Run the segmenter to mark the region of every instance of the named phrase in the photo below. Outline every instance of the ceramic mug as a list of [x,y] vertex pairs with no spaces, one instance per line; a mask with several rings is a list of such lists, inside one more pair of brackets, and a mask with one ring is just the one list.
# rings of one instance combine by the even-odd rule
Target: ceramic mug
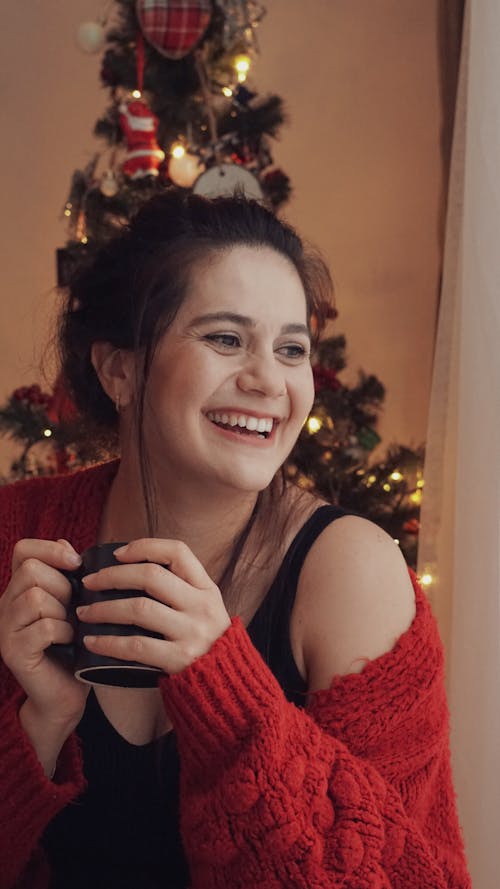
[[92,591],[83,586],[82,579],[85,575],[110,566],[122,564],[114,556],[114,551],[125,544],[119,542],[94,545],[82,553],[82,563],[76,571],[63,572],[70,582],[72,589],[71,601],[68,607],[68,618],[75,631],[74,642],[67,645],[61,644],[52,644],[48,652],[66,665],[80,681],[95,685],[142,688],[149,688],[157,685],[159,676],[162,672],[159,668],[106,656],[89,651],[83,643],[83,636],[88,635],[116,635],[120,636],[139,635],[162,639],[161,634],[133,625],[82,622],[78,619],[76,608],[81,605],[88,605],[117,598],[147,597],[146,591],[130,589]]

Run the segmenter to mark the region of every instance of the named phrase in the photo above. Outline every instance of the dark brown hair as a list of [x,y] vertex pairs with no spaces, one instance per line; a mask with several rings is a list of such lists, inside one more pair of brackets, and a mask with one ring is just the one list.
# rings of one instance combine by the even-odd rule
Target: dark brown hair
[[332,282],[324,260],[305,246],[293,229],[260,204],[241,195],[208,199],[172,188],[148,201],[120,233],[96,251],[70,281],[61,320],[59,341],[63,378],[79,410],[95,426],[109,434],[117,431],[118,419],[113,403],[103,389],[91,361],[91,346],[97,341],[107,341],[117,348],[133,350],[140,354],[136,422],[145,501],[151,534],[154,526],[154,491],[142,434],[145,391],[155,348],[174,318],[186,295],[193,273],[212,257],[236,246],[268,247],[287,258],[297,271],[304,288],[308,318],[315,337],[321,332],[331,304]]

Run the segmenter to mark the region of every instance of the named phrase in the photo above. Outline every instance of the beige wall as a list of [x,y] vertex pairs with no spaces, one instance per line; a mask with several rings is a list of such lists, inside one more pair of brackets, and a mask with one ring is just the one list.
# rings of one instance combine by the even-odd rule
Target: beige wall
[[[286,101],[291,122],[283,131],[274,156],[292,178],[295,193],[285,215],[323,251],[333,268],[340,314],[336,327],[348,337],[350,380],[359,366],[378,375],[388,390],[381,430],[385,445],[395,440],[415,445],[425,438],[432,355],[439,258],[437,232],[440,166],[436,20],[438,0],[270,0],[259,32],[262,54],[255,72],[255,84],[260,92],[278,92]],[[107,98],[98,84],[99,56],[86,56],[76,48],[73,35],[78,24],[99,14],[107,4],[90,0],[18,0],[4,9],[0,37],[0,93],[3,110],[3,139],[0,147],[2,179],[0,342],[0,395],[2,399],[16,386],[34,381],[55,306],[55,248],[65,241],[65,228],[60,216],[73,169],[86,163],[96,146],[90,131]]]

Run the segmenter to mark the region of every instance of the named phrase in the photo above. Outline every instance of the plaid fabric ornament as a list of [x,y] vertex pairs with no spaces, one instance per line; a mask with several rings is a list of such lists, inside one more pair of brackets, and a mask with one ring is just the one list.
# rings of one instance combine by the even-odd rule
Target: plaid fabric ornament
[[211,18],[212,6],[211,0],[137,0],[136,9],[141,29],[148,42],[160,53],[170,59],[175,60],[182,58],[191,52],[200,40],[205,32]]

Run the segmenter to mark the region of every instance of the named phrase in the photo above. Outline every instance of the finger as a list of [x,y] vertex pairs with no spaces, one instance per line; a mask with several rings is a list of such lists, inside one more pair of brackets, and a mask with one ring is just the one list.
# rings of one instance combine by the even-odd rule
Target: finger
[[115,555],[118,560],[129,563],[146,561],[168,566],[171,572],[188,583],[200,589],[213,584],[211,579],[200,562],[184,541],[169,539],[142,538],[131,542],[125,546],[115,550]]
[[74,635],[73,629],[67,622],[50,618],[45,618],[34,623],[11,635],[4,648],[3,658],[6,664],[12,668],[14,664],[20,665],[21,661],[38,661],[48,647],[53,643],[67,644],[73,641]]
[[25,594],[27,590],[33,587],[40,587],[67,606],[71,596],[71,584],[61,571],[54,568],[35,558],[28,558],[19,567],[12,579],[11,597],[12,601]]
[[139,596],[132,598],[115,598],[111,600],[77,608],[77,614],[80,621],[95,623],[113,623],[125,625],[133,625],[156,632],[171,639],[176,638],[182,633],[186,620],[183,614],[153,599]]
[[27,627],[23,632],[26,633],[27,637],[33,640],[38,640],[39,650],[46,650],[51,644],[72,642],[74,638],[74,630],[67,621],[50,618],[44,618]]
[[82,580],[85,587],[90,590],[143,590],[152,597],[162,603],[176,609],[185,610],[192,606],[199,595],[199,590],[195,590],[192,586],[176,576],[167,569],[155,563],[135,563],[128,565],[113,566],[101,569],[97,572],[85,576]]
[[36,621],[45,618],[52,618],[56,620],[66,620],[66,610],[63,604],[56,598],[43,589],[35,586],[25,591],[24,595],[16,598],[13,602],[9,611],[9,620],[11,628],[14,632],[30,625]]
[[166,673],[173,674],[179,672],[187,665],[188,661],[182,649],[174,642],[166,640],[159,640],[138,635],[122,637],[114,636],[94,636],[90,635],[83,638],[85,646],[94,653],[127,661],[134,661],[147,666],[156,667]]
[[14,546],[12,562],[13,572],[17,571],[22,563],[29,559],[35,559],[60,570],[73,570],[81,564],[81,558],[68,541],[64,540],[52,541],[26,538],[18,541]]

